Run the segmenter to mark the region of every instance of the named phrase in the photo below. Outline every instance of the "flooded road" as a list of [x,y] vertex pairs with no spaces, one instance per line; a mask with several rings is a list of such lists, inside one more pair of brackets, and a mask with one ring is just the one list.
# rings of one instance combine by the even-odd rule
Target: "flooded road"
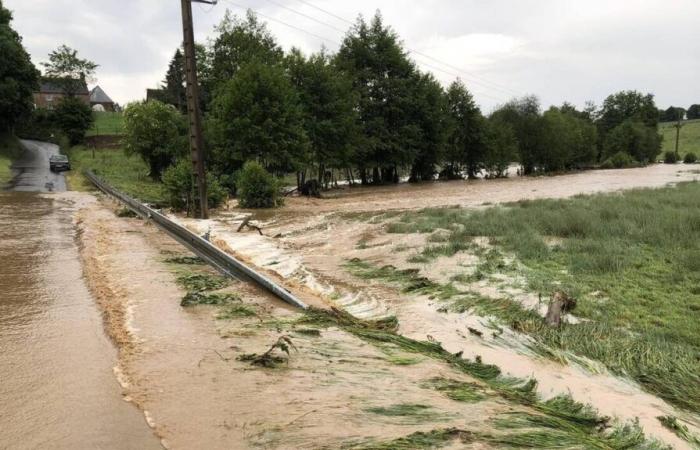
[[116,360],[116,351],[104,333],[101,315],[84,282],[75,236],[70,202],[23,193],[0,193],[0,345],[0,400],[0,448],[25,449],[43,448],[62,449],[90,448],[141,449],[161,448],[159,441],[154,437],[141,412],[131,404],[124,401],[113,370]]

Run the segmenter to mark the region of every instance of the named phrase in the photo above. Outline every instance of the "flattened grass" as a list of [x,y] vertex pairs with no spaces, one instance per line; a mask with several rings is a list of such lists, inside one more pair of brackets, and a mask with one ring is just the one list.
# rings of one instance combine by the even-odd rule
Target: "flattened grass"
[[[443,254],[468,248],[476,237],[488,237],[495,246],[516,256],[523,268],[484,265],[480,270],[488,272],[515,270],[527,279],[531,290],[547,296],[554,290],[564,289],[578,299],[576,314],[592,321],[552,330],[530,320],[520,321],[520,329],[549,345],[600,361],[613,371],[633,377],[648,390],[671,402],[695,412],[700,412],[700,330],[696,324],[700,313],[700,183],[683,183],[676,187],[627,191],[623,193],[575,197],[571,199],[524,201],[478,211],[453,208],[424,210],[405,215],[388,227],[390,232],[432,232],[437,228],[451,230]],[[508,318],[509,303],[494,301],[504,310],[498,316]]]

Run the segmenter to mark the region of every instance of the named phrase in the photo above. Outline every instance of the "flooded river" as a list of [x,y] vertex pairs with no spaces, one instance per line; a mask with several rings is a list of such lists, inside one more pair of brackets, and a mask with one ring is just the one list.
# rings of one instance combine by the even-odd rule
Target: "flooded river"
[[116,351],[104,333],[101,315],[84,283],[69,203],[32,194],[16,193],[0,193],[0,381],[0,448],[25,449],[43,448],[62,449],[92,448],[139,449],[162,448],[138,409],[123,400],[113,369],[116,362]]

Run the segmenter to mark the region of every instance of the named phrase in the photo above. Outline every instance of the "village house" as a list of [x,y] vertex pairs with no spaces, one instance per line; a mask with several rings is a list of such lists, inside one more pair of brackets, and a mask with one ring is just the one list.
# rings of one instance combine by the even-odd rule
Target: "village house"
[[[64,88],[58,83],[49,79],[42,79],[40,83],[40,90],[34,93],[34,103],[36,108],[43,109],[53,110],[62,98],[66,96]],[[85,82],[84,81],[79,83],[79,87],[73,95],[88,104],[90,104],[90,93]]]
[[90,105],[94,111],[102,111],[115,112],[115,104],[112,100],[104,91],[100,86],[97,86],[91,90],[90,95]]

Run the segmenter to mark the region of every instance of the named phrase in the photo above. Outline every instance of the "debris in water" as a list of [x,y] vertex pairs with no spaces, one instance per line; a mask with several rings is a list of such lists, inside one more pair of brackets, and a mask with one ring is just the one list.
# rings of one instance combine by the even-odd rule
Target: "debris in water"
[[[249,362],[253,365],[269,368],[273,368],[283,363],[287,363],[290,356],[290,349],[297,350],[290,337],[285,335],[278,338],[278,340],[264,353],[260,355],[254,353],[241,355],[237,359],[241,361]],[[276,349],[286,354],[287,355],[274,355]]]

